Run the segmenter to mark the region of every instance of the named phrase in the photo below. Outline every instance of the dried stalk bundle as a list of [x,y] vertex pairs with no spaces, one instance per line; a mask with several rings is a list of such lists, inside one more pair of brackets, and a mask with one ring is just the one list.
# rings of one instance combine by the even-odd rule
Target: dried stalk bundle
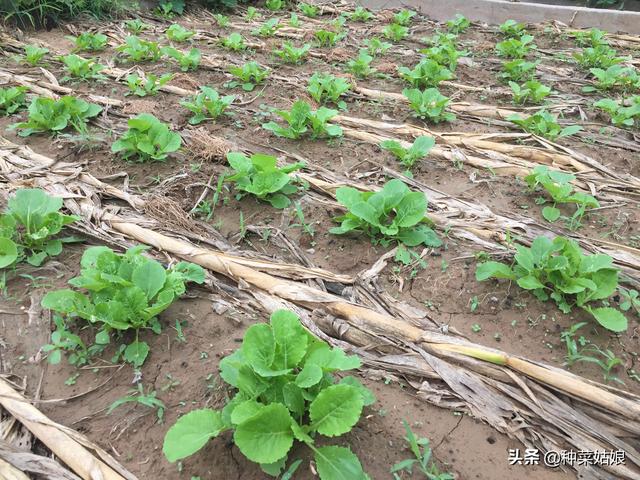
[[[29,403],[27,399],[15,390],[4,379],[0,378],[0,405],[27,428],[74,472],[81,478],[85,480],[138,480],[135,476],[129,472],[105,451],[74,430],[58,424],[50,420],[37,409]],[[24,462],[29,459],[17,456],[4,452],[8,449],[0,447],[0,458],[7,462],[11,460]]]
[[[544,449],[623,449],[626,453],[627,464],[614,466],[576,466],[583,478],[606,479],[632,479],[640,476],[640,452],[627,439],[640,436],[640,397],[609,386],[583,379],[569,372],[470,342],[455,334],[442,332],[434,326],[417,326],[391,314],[383,308],[374,309],[302,283],[264,273],[238,258],[198,247],[188,242],[167,236],[153,230],[155,224],[132,210],[122,207],[116,211],[105,203],[108,189],[112,198],[135,198],[95,180],[93,184],[85,183],[77,171],[57,169],[45,176],[37,157],[25,158],[12,151],[0,151],[0,167],[13,187],[31,182],[65,199],[65,206],[73,213],[83,217],[80,227],[90,233],[98,229],[115,238],[123,236],[200,265],[238,283],[267,310],[291,303],[314,331],[319,329],[351,345],[353,349],[366,345],[365,360],[370,364],[423,380],[413,383],[422,399],[438,405],[466,410],[499,430],[529,445]],[[305,273],[304,267],[290,265],[286,268],[296,268]],[[18,153],[28,153],[28,149],[21,148]]]

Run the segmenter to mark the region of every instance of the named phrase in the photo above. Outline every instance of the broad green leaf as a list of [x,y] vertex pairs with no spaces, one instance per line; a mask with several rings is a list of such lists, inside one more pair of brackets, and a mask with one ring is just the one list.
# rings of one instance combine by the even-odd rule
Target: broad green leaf
[[[262,323],[253,325],[246,331],[243,341],[242,347],[243,355],[247,362],[254,368],[268,370],[274,362],[275,354],[275,341],[272,329],[269,325]],[[260,463],[272,463],[268,461]]]
[[610,256],[603,254],[594,254],[581,257],[580,272],[586,273],[590,273],[595,272],[602,269],[613,269],[613,260]]
[[151,300],[161,289],[166,279],[166,272],[162,265],[154,260],[148,259],[147,261],[135,268],[132,274],[132,282],[143,291],[148,299]]
[[231,422],[236,425],[242,423],[252,417],[260,411],[264,406],[254,400],[247,400],[236,405],[231,414]]
[[313,363],[307,361],[302,370],[298,374],[295,380],[295,382],[299,387],[304,388],[309,388],[319,383],[323,376],[323,372],[321,367]]
[[187,457],[193,454],[199,450],[211,439],[219,435],[224,429],[224,425],[221,418],[221,412],[209,409],[201,409],[199,410],[194,410],[179,418],[176,422],[167,432],[164,439],[163,448],[163,452],[170,463]]
[[363,399],[357,388],[345,384],[330,386],[322,390],[313,402],[309,405],[309,412],[312,423],[312,427],[321,434],[332,437],[341,435],[349,431],[357,422],[360,417],[363,406]]
[[234,435],[234,443],[249,460],[259,463],[274,463],[286,455],[292,447],[294,438],[291,429],[292,418],[284,404],[274,403],[264,407],[255,415],[236,427]]
[[305,411],[305,401],[301,389],[294,383],[290,382],[285,384],[283,388],[283,394],[284,402],[288,409],[293,413],[299,415],[303,415]]
[[0,268],[4,268],[14,264],[18,257],[18,252],[16,244],[11,240],[7,238],[0,238]]
[[413,192],[406,194],[396,208],[396,217],[393,221],[402,227],[409,227],[415,225],[423,219],[427,205],[425,194],[421,192]]
[[349,370],[359,368],[361,364],[360,360],[356,355],[347,356],[343,350],[336,348],[330,348],[327,344],[322,344],[308,355],[305,363],[310,363],[315,364],[326,370]]
[[476,272],[476,280],[481,281],[493,278],[515,279],[515,276],[512,270],[509,266],[499,262],[491,261],[487,261],[477,265]]
[[127,346],[123,354],[123,358],[128,362],[132,364],[135,368],[142,366],[149,352],[149,345],[145,342],[139,341],[135,341]]
[[270,317],[271,326],[276,345],[276,362],[280,368],[294,368],[302,359],[306,353],[307,341],[307,337],[298,317],[293,312],[286,310],[277,310]]
[[78,308],[78,305],[86,305],[88,299],[82,294],[70,289],[62,289],[47,293],[43,298],[41,302],[42,307],[48,309],[67,314],[75,312]]
[[555,207],[547,206],[542,209],[542,215],[546,220],[550,222],[554,222],[559,218],[561,213],[559,209]]
[[199,265],[194,264],[190,262],[180,261],[173,267],[173,271],[179,272],[181,274],[185,281],[190,281],[198,284],[202,284],[205,279],[205,273],[203,268]]
[[541,288],[544,288],[544,284],[541,283],[536,277],[532,275],[528,275],[520,278],[517,281],[518,285],[522,288],[529,290],[533,290]]
[[358,458],[349,448],[337,446],[327,446],[316,449],[314,456],[319,476],[321,480],[367,480],[368,476],[364,472]]
[[600,325],[613,332],[622,332],[627,330],[628,324],[627,318],[619,311],[610,307],[603,307],[599,308],[587,308],[586,310],[594,316]]

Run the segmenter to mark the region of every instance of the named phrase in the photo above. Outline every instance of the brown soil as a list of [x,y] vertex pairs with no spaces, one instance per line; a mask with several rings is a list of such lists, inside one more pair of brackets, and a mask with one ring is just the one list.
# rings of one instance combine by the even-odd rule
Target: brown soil
[[[215,298],[207,290],[195,288],[162,315],[163,333],[146,337],[152,352],[141,372],[145,390],[155,390],[167,407],[162,423],[152,410],[130,404],[107,414],[105,409],[135,386],[132,368],[109,364],[110,351],[89,368],[78,370],[68,365],[47,365],[39,350],[48,341],[51,327],[47,318],[34,325],[26,313],[47,288],[60,287],[77,272],[82,247],[76,245],[38,271],[18,270],[40,277],[35,284],[20,277],[10,280],[2,303],[0,351],[3,372],[26,377],[29,395],[40,394],[42,411],[56,421],[77,429],[113,453],[123,464],[142,479],[180,479],[198,475],[201,479],[266,478],[257,466],[245,460],[226,435],[210,442],[203,450],[179,466],[168,464],[161,451],[163,435],[179,415],[201,406],[222,407],[226,393],[217,374],[219,360],[239,346],[245,328],[262,319],[239,312],[214,313]],[[392,262],[380,276],[380,287],[404,302],[428,309],[435,320],[469,335],[470,340],[560,367],[565,353],[560,333],[588,316],[575,310],[570,316],[505,282],[475,282],[474,274],[476,246],[446,239],[444,248],[427,251],[425,268],[399,268]],[[507,449],[523,447],[471,417],[435,407],[417,398],[405,378],[393,378],[366,369],[361,372],[364,382],[375,391],[379,401],[367,410],[360,424],[340,442],[352,445],[372,479],[390,478],[389,467],[410,455],[403,438],[402,420],[407,419],[416,433],[429,438],[439,465],[463,479],[505,479],[523,475],[533,479],[573,478],[572,474],[536,467],[508,466]],[[239,94],[246,105],[233,109],[235,115],[201,125],[209,134],[240,148],[276,154],[281,150],[306,158],[306,162],[367,183],[382,183],[376,164],[400,169],[389,153],[371,145],[346,139],[295,142],[272,136],[259,126],[269,119],[268,107],[288,108],[297,97],[309,100],[302,80],[316,71],[342,73],[342,58],[354,56],[369,27],[351,23],[351,32],[338,53],[293,67],[280,65],[269,52],[281,40],[262,39],[269,49],[232,54],[208,40],[196,41],[204,56],[226,59],[230,65],[255,60],[296,83],[295,87],[272,79],[248,94],[224,86],[231,78],[222,71],[203,69],[178,76],[171,84],[192,90],[197,85],[215,86],[220,92]],[[69,84],[78,94],[97,94],[127,101],[125,110],[111,109],[93,130],[99,141],[37,135],[24,139],[7,130],[2,134],[12,141],[27,144],[37,152],[59,159],[82,162],[87,170],[100,177],[126,171],[130,190],[166,195],[188,212],[195,204],[204,186],[226,169],[219,160],[197,158],[187,150],[160,164],[125,163],[109,154],[109,145],[125,127],[125,117],[149,111],[178,130],[189,131],[189,112],[179,106],[180,97],[167,93],[142,99],[126,96],[126,85],[110,81]],[[339,237],[327,233],[338,210],[307,195],[299,198],[307,224],[314,226],[314,237],[302,230],[292,208],[280,212],[246,197],[238,202],[226,186],[209,222],[233,243],[281,261],[298,262],[289,250],[254,233],[280,228],[314,265],[338,273],[355,274],[368,268],[387,250],[363,238]],[[519,213],[543,222],[534,195],[528,194],[520,180],[426,158],[414,170],[415,179],[449,194],[486,205],[497,213]],[[456,82],[502,89],[496,81],[497,64],[492,52],[496,33],[475,26],[460,37],[463,46],[476,54],[473,66],[459,65]],[[614,335],[592,325],[580,332],[590,340],[614,352],[624,363],[614,371],[629,392],[640,392],[637,375],[638,320],[629,314],[630,328],[625,334]],[[592,238],[603,238],[638,247],[638,209],[631,203],[587,216],[581,231]],[[418,56],[401,53],[424,45],[408,40],[373,63],[388,75],[357,81],[362,86],[400,93],[405,86],[389,66],[416,64]],[[562,143],[619,171],[640,174],[637,152],[590,144],[568,138]],[[411,117],[406,105],[349,99],[349,116],[421,124]],[[444,87],[442,91],[458,100],[512,107],[508,97],[494,92],[483,94]],[[503,132],[505,126],[460,117],[454,124],[435,126],[436,131]],[[47,43],[55,54],[73,49],[62,30],[28,34]],[[568,50],[574,48],[571,39],[539,32],[536,40],[541,49]],[[175,19],[184,26],[227,35],[208,18],[199,15]],[[558,93],[555,101],[567,94],[579,95],[581,87],[561,80],[547,81]],[[596,365],[585,363],[572,367],[572,372],[602,382],[602,372]],[[585,78],[574,66],[543,55],[543,64],[572,71],[566,78]],[[39,76],[39,70],[26,68],[5,57],[0,59],[0,66],[17,73]],[[143,64],[144,71],[159,74],[178,71],[173,63]],[[436,32],[434,23],[417,20],[418,38]],[[309,462],[304,462],[295,478],[313,478]],[[60,65],[52,60],[47,67],[58,80],[65,75]],[[186,341],[180,341],[173,326],[177,320],[183,322]],[[26,115],[0,119],[0,130]],[[147,32],[141,36],[167,43],[163,34]],[[587,109],[594,98],[587,99],[584,109],[590,119],[606,122]],[[114,58],[112,48],[98,55],[104,64]],[[301,449],[292,455],[309,460]],[[241,22],[240,16],[230,15],[232,23]],[[63,400],[87,391],[91,392],[71,400]],[[248,29],[244,36],[254,41]],[[109,28],[105,23],[90,26]]]

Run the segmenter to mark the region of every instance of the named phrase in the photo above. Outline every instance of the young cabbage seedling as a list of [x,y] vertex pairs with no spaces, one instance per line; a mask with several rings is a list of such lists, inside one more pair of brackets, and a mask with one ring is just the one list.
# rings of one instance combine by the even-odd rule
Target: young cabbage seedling
[[508,37],[515,38],[520,38],[527,33],[526,32],[525,24],[517,22],[513,19],[509,19],[499,26],[499,31],[503,34]]
[[403,94],[408,100],[415,116],[435,123],[439,123],[444,121],[449,122],[456,120],[455,114],[445,111],[449,103],[449,98],[441,94],[437,88],[430,88],[423,91],[416,89],[407,89],[403,90]]
[[61,79],[64,81],[74,78],[86,81],[91,79],[96,80],[102,80],[106,78],[100,73],[105,69],[105,65],[98,64],[94,59],[86,59],[75,54],[71,54],[58,58],[63,62],[65,69],[69,74]]
[[[572,217],[567,218],[568,227],[573,230],[577,228],[581,225],[581,221],[588,208],[596,208],[600,206],[598,201],[592,196],[581,192],[575,191],[571,184],[576,178],[573,174],[551,170],[547,166],[539,165],[533,169],[531,173],[524,178],[531,192],[535,192],[541,189],[545,190],[552,199],[553,205],[544,207],[542,213],[543,217],[550,222],[555,222],[561,215],[561,211],[557,208],[557,204],[576,204],[576,210]],[[545,199],[541,198],[535,202],[541,204],[547,203]]]
[[0,215],[0,269],[10,268],[23,261],[35,266],[40,266],[47,258],[59,255],[62,251],[64,243],[76,241],[75,237],[56,238],[65,226],[76,221],[78,217],[60,213],[63,203],[61,198],[51,196],[39,189],[20,189],[8,199],[6,211]]
[[298,163],[286,165],[281,168],[278,167],[276,157],[263,154],[254,154],[250,158],[239,152],[229,152],[226,158],[234,171],[232,175],[225,176],[224,182],[233,182],[240,193],[236,196],[238,200],[248,193],[261,200],[269,202],[274,208],[281,209],[288,207],[291,202],[288,196],[294,194],[299,190],[293,179],[289,174],[304,167],[304,163]]
[[181,295],[185,293],[187,282],[203,283],[205,276],[203,269],[199,266],[188,262],[179,262],[167,270],[160,263],[144,255],[145,246],[132,247],[122,255],[104,246],[87,248],[82,256],[80,275],[68,281],[76,289],[63,289],[47,293],[41,301],[42,307],[51,310],[68,319],[80,318],[97,327],[96,344],[108,345],[115,333],[119,336],[128,330],[135,331],[135,339],[122,350],[123,359],[137,368],[141,367],[149,353],[149,345],[139,339],[140,330],[149,329],[159,334],[162,329],[157,316],[166,309]]
[[281,45],[281,49],[276,49],[273,53],[282,59],[286,63],[294,64],[298,64],[302,63],[307,55],[311,48],[311,44],[305,44],[301,47],[294,47],[290,41],[286,41]]
[[351,21],[363,22],[367,22],[371,20],[374,16],[374,14],[365,8],[361,6],[356,6],[353,12],[348,16]]
[[333,102],[337,104],[339,109],[346,110],[346,103],[339,98],[351,89],[352,85],[346,80],[340,77],[336,77],[332,74],[320,73],[315,73],[309,80],[309,84],[307,90],[314,100],[319,103]]
[[125,38],[125,44],[116,47],[117,51],[126,55],[126,60],[130,62],[136,62],[155,61],[159,60],[162,54],[159,44],[156,42],[144,40],[136,36],[129,36]]
[[551,140],[570,136],[582,130],[582,126],[578,125],[571,125],[564,128],[557,123],[557,117],[544,110],[540,110],[534,114],[524,118],[517,114],[511,115],[507,119],[520,127],[527,132],[547,138]]
[[25,87],[20,86],[18,87],[0,88],[0,116],[7,116],[15,113],[27,107],[26,92],[29,90]]
[[393,23],[386,26],[382,31],[384,37],[395,42],[399,42],[407,36],[410,28],[394,23]]
[[18,134],[25,137],[35,133],[50,132],[56,135],[69,127],[71,127],[81,134],[87,132],[87,124],[88,120],[98,115],[102,110],[100,106],[86,102],[73,96],[64,96],[57,100],[46,97],[39,97],[34,99],[28,107],[29,114],[26,122],[22,122],[12,125],[12,128],[16,128],[20,130]]
[[627,330],[627,319],[621,312],[611,307],[593,307],[592,302],[608,299],[618,289],[618,269],[613,266],[612,258],[604,254],[584,255],[576,242],[570,239],[558,236],[553,241],[543,235],[534,239],[530,248],[516,243],[516,253],[513,266],[493,261],[479,263],[476,270],[476,280],[482,281],[492,278],[513,280],[522,288],[530,291],[541,301],[554,300],[561,311],[568,313],[576,306],[588,312],[605,328],[616,333]]
[[35,45],[26,45],[24,48],[25,55],[24,56],[24,61],[28,64],[32,66],[37,66],[45,55],[50,52],[48,49],[39,47]]
[[283,127],[273,121],[263,124],[262,127],[278,136],[293,139],[298,139],[310,129],[311,134],[311,138],[337,137],[342,136],[342,131],[341,126],[327,123],[330,119],[339,113],[335,110],[329,109],[325,107],[321,107],[314,111],[308,103],[302,100],[298,100],[293,105],[290,111],[284,110],[276,111],[276,114],[287,122],[287,126]]
[[356,77],[361,78],[365,78],[371,75],[376,72],[375,68],[371,67],[373,56],[369,54],[367,50],[361,49],[358,55],[355,59],[349,60],[346,64],[346,69],[349,73],[353,73]]
[[252,91],[256,85],[260,84],[269,76],[269,70],[260,66],[257,62],[253,61],[246,63],[239,67],[234,66],[229,68],[229,72],[240,81],[232,81],[227,84],[230,87],[241,85],[243,90],[248,91]]
[[169,40],[175,42],[185,42],[190,39],[194,36],[196,32],[188,30],[178,24],[172,24],[166,31],[166,35]]
[[632,97],[625,99],[620,103],[616,100],[608,98],[600,100],[594,103],[594,107],[602,110],[609,114],[612,124],[616,126],[627,127],[633,127],[636,123],[636,121],[640,122],[640,94]]
[[[194,410],[178,419],[168,431],[164,440],[163,451],[169,462],[175,462],[191,455],[204,447],[210,440],[229,430],[233,431],[233,441],[243,455],[260,466],[266,473],[278,477],[286,467],[288,455],[295,441],[301,442],[313,451],[316,470],[320,480],[364,480],[368,478],[355,454],[348,447],[316,444],[320,435],[327,437],[338,437],[350,431],[360,418],[364,407],[375,403],[374,395],[353,376],[347,376],[338,381],[335,372],[351,370],[360,367],[360,360],[355,356],[348,356],[340,348],[331,348],[304,329],[296,315],[288,310],[277,310],[271,316],[269,324],[261,323],[252,325],[245,333],[241,348],[220,362],[220,372],[222,379],[236,390],[235,395],[222,410],[204,409]],[[288,472],[293,471],[299,462],[290,466]]]
[[252,31],[253,34],[263,37],[269,37],[274,36],[278,29],[282,27],[279,23],[279,18],[272,18],[263,23],[260,27]]
[[169,73],[159,77],[149,72],[145,77],[141,77],[137,74],[131,74],[126,77],[127,84],[130,90],[124,95],[134,95],[142,97],[156,95],[162,86],[166,85],[173,78],[173,74]]
[[456,14],[454,18],[446,22],[447,27],[448,31],[456,35],[462,33],[470,27],[471,23],[467,18],[460,14]]
[[74,42],[75,46],[74,51],[100,51],[106,49],[108,37],[106,35],[99,33],[84,32],[76,37],[74,36],[67,36],[66,38]]
[[205,120],[215,120],[223,114],[225,114],[228,107],[232,104],[236,97],[234,95],[220,96],[218,92],[214,89],[206,86],[201,86],[200,91],[192,98],[186,101],[181,102],[182,105],[194,114],[188,122],[193,125],[197,125]]
[[117,153],[121,153],[125,160],[133,159],[139,162],[152,161],[163,161],[172,153],[180,149],[181,145],[181,139],[180,135],[171,131],[167,125],[159,120],[152,114],[144,113],[128,120],[128,130],[117,141],[112,144],[112,152]]
[[440,82],[453,79],[455,77],[450,70],[431,59],[427,58],[423,58],[413,69],[401,66],[397,69],[400,76],[412,86],[416,88],[420,88],[437,87]]
[[200,63],[201,57],[201,51],[197,48],[191,48],[188,53],[184,53],[172,47],[164,47],[161,52],[177,61],[182,71],[185,72],[197,69]]
[[348,209],[348,213],[335,219],[342,224],[331,229],[330,233],[340,235],[352,232],[357,233],[363,233],[370,237],[372,241],[386,246],[393,242],[400,242],[407,246],[412,247],[423,244],[430,247],[441,247],[442,242],[433,229],[429,226],[431,222],[426,216],[427,200],[423,192],[412,192],[400,179],[392,179],[378,192],[363,192],[351,187],[341,187],[336,190],[337,201]]
[[528,103],[539,104],[551,93],[551,88],[542,84],[536,80],[529,80],[520,85],[510,81],[509,84],[513,94],[513,102],[520,105]]
[[421,136],[416,138],[413,144],[409,147],[404,147],[399,141],[391,140],[383,141],[380,145],[380,147],[391,152],[407,169],[411,170],[416,162],[417,161],[427,156],[435,144],[435,140],[433,137],[425,136]]

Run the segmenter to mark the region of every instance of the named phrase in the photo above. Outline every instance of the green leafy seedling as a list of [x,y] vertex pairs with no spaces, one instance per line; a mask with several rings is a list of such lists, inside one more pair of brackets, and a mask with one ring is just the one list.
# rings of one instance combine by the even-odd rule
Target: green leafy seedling
[[504,35],[508,37],[515,38],[520,38],[526,34],[526,28],[524,23],[517,22],[512,19],[507,20],[499,26],[499,31]]
[[319,7],[315,5],[302,2],[298,4],[298,8],[302,14],[310,18],[314,18],[318,16],[320,12]]
[[20,189],[8,199],[6,211],[0,215],[0,269],[6,269],[24,261],[33,266],[40,266],[49,257],[57,256],[62,252],[64,243],[75,241],[73,237],[56,238],[63,228],[77,220],[77,217],[60,213],[63,203],[61,198],[51,196],[39,189]]
[[372,12],[361,6],[356,6],[353,12],[348,16],[351,21],[363,22],[367,22],[374,18],[374,14]]
[[29,90],[25,87],[19,86],[18,87],[0,88],[0,115],[5,116],[11,115],[27,107],[26,92]]
[[145,393],[141,382],[138,384],[136,389],[130,389],[127,395],[116,400],[111,404],[107,410],[107,415],[111,414],[115,409],[125,404],[134,403],[142,405],[156,410],[156,415],[160,424],[163,420],[164,416],[164,412],[166,408],[165,404],[157,396],[157,391],[149,389],[149,393]]
[[134,34],[138,34],[145,30],[149,29],[150,26],[138,18],[125,21],[125,28],[130,32]]
[[231,152],[227,154],[228,163],[234,170],[233,174],[225,177],[225,182],[233,182],[237,190],[241,192],[238,196],[240,199],[243,195],[250,194],[263,201],[269,202],[274,208],[283,209],[290,205],[289,195],[295,194],[298,190],[293,178],[289,174],[305,166],[302,162],[288,165],[278,168],[276,157],[263,154],[254,154],[250,158],[239,152]]
[[471,23],[467,18],[460,14],[456,14],[456,16],[452,19],[447,21],[446,23],[448,31],[456,35],[462,33],[470,27]]
[[214,14],[214,18],[216,22],[217,25],[222,28],[227,28],[230,24],[230,18],[226,15],[221,14],[217,13],[219,14]]
[[191,48],[187,54],[172,47],[164,47],[162,50],[164,54],[177,61],[180,67],[181,71],[185,72],[195,70],[198,68],[201,58],[201,51],[197,48]]
[[[550,222],[554,222],[561,217],[561,212],[557,207],[558,204],[576,204],[576,211],[571,217],[567,219],[568,227],[573,230],[577,228],[581,225],[581,220],[589,208],[597,208],[600,206],[598,201],[592,196],[575,190],[571,184],[576,178],[573,174],[551,170],[546,166],[540,165],[533,169],[531,173],[525,177],[525,181],[532,192],[542,189],[552,198],[552,205],[543,207],[542,214],[545,219]],[[538,204],[544,204],[546,200],[542,199],[542,201],[537,201]]]
[[107,45],[108,38],[106,35],[99,33],[84,32],[77,36],[67,36],[66,38],[74,42],[75,46],[74,51],[101,51],[105,49]]
[[512,59],[522,59],[533,49],[538,48],[532,43],[535,38],[531,35],[524,35],[519,38],[509,38],[496,44],[496,52],[499,56]]
[[514,82],[509,81],[509,85],[512,91],[514,104],[521,105],[528,103],[535,104],[540,104],[551,92],[551,88],[542,84],[536,80],[529,80],[520,85]]
[[392,43],[382,41],[379,37],[372,37],[365,40],[363,44],[368,54],[374,57],[382,55],[388,51],[392,47]]
[[290,41],[286,41],[282,44],[280,50],[276,49],[273,53],[286,63],[293,64],[299,64],[303,62],[308,54],[311,48],[311,44],[305,44],[301,47],[295,47]]
[[584,92],[592,92],[596,90],[609,90],[616,89],[625,91],[630,90],[636,90],[640,88],[640,77],[634,67],[627,67],[620,65],[612,65],[606,69],[598,68],[591,68],[590,71],[595,78],[593,86],[582,87]]
[[606,69],[629,59],[625,57],[617,57],[617,51],[605,45],[601,45],[596,47],[589,47],[585,48],[580,52],[573,53],[573,57],[580,66],[586,69],[595,68]]
[[383,36],[391,41],[398,42],[404,39],[408,35],[409,29],[408,27],[404,26],[394,23],[393,23],[386,26],[382,31]]
[[402,66],[397,68],[399,75],[411,85],[416,88],[420,88],[437,87],[441,81],[451,80],[454,76],[450,70],[434,61],[428,58],[424,58],[412,69]]
[[424,49],[420,49],[420,53],[424,54],[427,58],[439,64],[447,67],[452,72],[456,70],[458,61],[459,58],[468,55],[468,51],[458,50],[457,49],[454,43],[443,43],[441,44]]
[[70,54],[59,58],[61,59],[69,76],[63,78],[64,81],[72,78],[86,81],[91,79],[98,80],[104,80],[106,77],[100,73],[105,69],[105,66],[98,63],[93,59],[86,59],[75,54]]
[[427,200],[423,192],[412,192],[400,179],[392,179],[385,184],[382,189],[377,192],[363,192],[351,187],[341,187],[336,190],[337,201],[349,211],[344,215],[335,219],[341,223],[339,227],[331,228],[330,233],[341,235],[349,233],[362,233],[370,237],[372,241],[386,245],[394,241],[412,247],[423,244],[430,247],[438,247],[442,245],[442,241],[431,227],[432,223],[426,216]]
[[395,140],[391,140],[383,141],[380,145],[380,147],[391,152],[408,170],[412,169],[415,163],[419,160],[427,156],[435,144],[435,140],[433,137],[425,136],[421,136],[416,138],[413,144],[409,147],[405,147],[399,142]]
[[618,269],[613,266],[612,258],[604,254],[584,255],[575,241],[559,236],[552,240],[542,235],[534,239],[530,248],[516,243],[517,252],[514,258],[514,265],[510,266],[499,262],[489,261],[478,264],[476,271],[476,280],[481,281],[491,278],[514,280],[522,288],[530,291],[541,301],[554,300],[562,312],[569,313],[576,306],[590,313],[600,325],[611,331],[620,332],[627,329],[627,319],[621,312],[611,307],[594,307],[590,303],[600,300],[604,300],[613,295],[618,287]]
[[328,47],[335,46],[337,42],[343,38],[345,34],[329,30],[320,29],[314,32],[314,37],[316,42],[318,46],[323,47]]
[[36,45],[26,45],[24,48],[25,55],[24,56],[24,61],[28,64],[32,66],[36,66],[40,63],[43,58],[50,51],[46,48],[39,47]]
[[593,28],[589,30],[576,30],[570,33],[575,39],[578,46],[585,47],[596,47],[604,45],[605,46],[610,45],[606,37],[607,33],[597,28]]
[[506,82],[510,81],[517,82],[521,82],[533,79],[535,75],[537,66],[540,61],[533,62],[529,62],[523,59],[516,59],[503,63],[500,78]]
[[370,67],[373,60],[373,56],[369,54],[366,49],[361,49],[358,55],[355,59],[349,60],[346,64],[346,70],[350,73],[354,74],[357,78],[366,78],[376,72],[376,68]]
[[410,10],[404,9],[394,14],[392,21],[395,24],[403,26],[407,26],[411,24],[413,18],[417,15],[415,11]]
[[117,141],[112,144],[112,152],[121,154],[125,160],[133,159],[140,162],[151,161],[164,161],[170,154],[179,150],[181,146],[181,139],[180,135],[171,131],[167,125],[159,120],[152,114],[144,113],[128,120],[128,129]]
[[614,126],[629,127],[633,127],[638,122],[640,122],[640,94],[623,100],[621,105],[617,100],[608,98],[600,100],[594,103],[594,107],[604,111],[610,116],[611,122]]
[[116,253],[108,247],[99,246],[86,249],[82,257],[80,275],[70,280],[69,284],[76,289],[62,289],[47,293],[42,300],[41,306],[69,319],[80,318],[97,327],[96,344],[108,345],[114,333],[121,334],[127,331],[135,331],[135,340],[128,344],[122,354],[125,360],[138,369],[143,364],[149,353],[149,345],[139,339],[140,330],[148,329],[160,334],[161,326],[157,317],[185,292],[187,282],[203,283],[205,275],[202,267],[186,262],[180,262],[167,270],[158,262],[144,255],[145,246],[132,247],[123,254]]
[[446,111],[450,101],[449,98],[441,94],[437,88],[430,88],[423,91],[416,89],[407,89],[403,90],[403,95],[407,98],[415,116],[435,123],[446,122],[452,122],[457,118],[453,113]]
[[201,86],[199,93],[187,101],[180,102],[182,105],[194,114],[189,120],[189,124],[196,125],[206,120],[215,120],[222,115],[226,113],[226,111],[236,98],[234,95],[221,96],[215,89],[205,86]]
[[145,75],[147,76],[141,77],[137,74],[131,74],[126,77],[126,79],[129,90],[125,95],[135,95],[140,97],[156,95],[162,87],[172,80],[173,74],[169,73],[158,77],[151,73]]
[[194,36],[196,32],[187,29],[178,24],[172,24],[166,31],[166,35],[169,40],[175,42],[185,42],[190,39]]
[[540,110],[534,114],[524,118],[517,114],[511,115],[507,119],[520,127],[527,132],[553,140],[570,136],[575,134],[583,129],[581,125],[571,125],[564,128],[557,123],[557,117],[544,110]]
[[246,63],[241,66],[234,66],[229,68],[229,73],[230,73],[239,80],[239,82],[235,81],[229,82],[229,87],[234,87],[241,84],[243,90],[248,91],[252,91],[256,85],[261,84],[269,75],[269,69],[261,67],[257,62],[252,61]]
[[307,91],[315,101],[321,104],[329,102],[336,103],[340,109],[346,109],[346,103],[339,98],[352,88],[352,84],[342,77],[337,77],[331,74],[325,73],[315,73],[309,80]]
[[243,36],[237,32],[233,32],[226,37],[220,39],[220,44],[225,48],[232,51],[241,51],[246,49],[247,47]]
[[260,17],[261,17],[261,13],[255,7],[251,6],[250,5],[247,9],[245,16],[246,20],[250,22]]
[[64,96],[57,100],[46,97],[39,97],[34,99],[28,107],[28,120],[11,126],[20,130],[19,135],[25,137],[35,133],[50,132],[56,134],[61,132],[69,127],[73,128],[80,133],[86,133],[88,120],[98,115],[103,110],[100,106],[86,102],[73,96]]
[[117,51],[124,54],[126,61],[138,63],[142,62],[159,60],[162,54],[159,44],[156,42],[144,40],[134,35],[125,38],[125,44],[116,47]]
[[265,5],[267,9],[273,11],[277,11],[281,10],[285,8],[286,4],[285,0],[266,0]]
[[[163,451],[169,462],[175,462],[193,454],[205,446],[209,440],[228,430],[233,430],[233,441],[242,454],[272,476],[278,476],[286,467],[288,455],[296,440],[313,450],[316,468],[320,480],[364,480],[368,478],[355,454],[347,447],[328,445],[316,446],[317,436],[338,437],[350,431],[358,421],[364,407],[375,402],[374,395],[354,377],[346,376],[338,382],[333,372],[351,370],[360,366],[360,360],[354,356],[348,356],[338,348],[332,348],[306,331],[295,314],[285,310],[277,310],[271,315],[270,324],[261,323],[253,325],[245,332],[241,348],[220,362],[221,378],[238,391],[222,410],[202,409],[194,410],[178,419],[168,431],[164,440]],[[295,462],[288,470],[289,477],[299,462]]]
[[342,136],[342,130],[340,126],[327,123],[330,119],[338,114],[336,110],[329,109],[325,107],[321,107],[314,111],[308,103],[302,100],[298,100],[292,106],[291,110],[280,110],[275,112],[278,116],[287,122],[287,126],[283,127],[275,122],[268,122],[262,125],[262,128],[272,132],[277,136],[293,139],[298,139],[304,134],[310,130],[312,138],[333,137],[337,137]]
[[259,28],[255,29],[252,33],[259,36],[264,37],[269,37],[274,36],[278,29],[282,27],[279,23],[279,18],[272,18],[263,23]]

